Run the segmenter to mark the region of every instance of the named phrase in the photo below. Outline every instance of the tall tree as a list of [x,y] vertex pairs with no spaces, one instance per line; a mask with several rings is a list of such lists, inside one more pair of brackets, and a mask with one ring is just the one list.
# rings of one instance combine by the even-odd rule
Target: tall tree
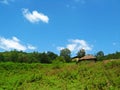
[[77,56],[81,58],[81,57],[85,56],[86,52],[85,54],[85,49],[81,49],[77,52]]
[[98,51],[96,54],[97,60],[102,60],[102,59],[104,56],[104,52],[102,51]]
[[71,60],[71,51],[67,48],[63,49],[60,51],[60,56],[62,56],[65,60],[66,62],[70,62]]
[[58,57],[58,55],[50,51],[48,51],[47,54],[51,60],[51,61],[57,58],[55,57]]

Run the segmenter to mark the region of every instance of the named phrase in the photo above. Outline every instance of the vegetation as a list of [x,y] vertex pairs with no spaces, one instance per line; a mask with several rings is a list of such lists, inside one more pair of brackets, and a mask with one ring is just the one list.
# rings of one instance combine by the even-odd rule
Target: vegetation
[[[43,63],[50,64],[54,62],[59,62],[57,61],[61,62],[65,62],[63,63],[67,62],[67,63],[72,61],[71,58],[71,51],[69,49],[65,48],[64,50],[63,48],[60,52],[60,56],[56,54],[55,53],[50,51],[46,52],[41,52],[43,53],[38,52],[34,52],[28,53],[21,51],[14,50],[10,51],[0,52],[0,62],[11,62],[26,63]],[[100,52],[97,52],[95,56],[96,56],[98,61],[107,60],[116,59],[120,59],[120,52],[117,52],[112,54],[104,55],[104,52],[102,51],[98,51]],[[86,50],[82,49],[81,50],[77,52],[77,57],[81,57],[85,56],[85,51]]]
[[96,55],[95,55],[97,58],[97,60],[103,60],[104,56],[104,52],[103,51],[99,51],[99,53],[98,51]]
[[31,63],[32,64],[26,63],[21,63],[5,62],[1,62],[0,65],[0,90],[119,90],[120,88],[120,60],[116,60],[112,61],[108,60],[110,61],[105,61],[94,63],[90,63],[82,62],[78,64],[72,63],[57,63],[49,64]]
[[[76,62],[71,62],[71,53],[69,49],[64,49],[60,51],[60,56],[50,51],[41,53],[37,52],[25,53],[27,52],[13,50],[13,51],[0,52],[0,90],[68,90],[115,90],[119,90],[120,88],[120,61],[120,52],[117,52],[112,54],[104,55],[104,52],[100,51],[96,54],[96,56],[99,62],[93,63],[95,62],[81,62],[78,64],[74,63]],[[82,50],[77,54],[81,55],[85,55],[85,51]]]
[[67,62],[71,62],[71,51],[69,49],[65,48],[64,50],[63,48],[60,52],[60,56],[62,56],[65,60]]
[[99,51],[95,56],[96,56],[98,61],[107,60],[116,59],[120,59],[120,52],[112,53],[113,54],[104,55],[104,52],[103,51]]
[[84,49],[82,49],[77,52],[77,57],[81,57],[80,58],[84,56],[86,55],[84,54],[86,54]]
[[58,55],[54,53],[49,51],[45,53],[46,52],[40,53],[36,52],[26,53],[27,52],[12,50],[14,51],[10,51],[2,52],[0,54],[0,61],[5,62],[12,62],[27,63],[39,63],[37,62],[44,63],[52,63],[52,61],[58,57]]

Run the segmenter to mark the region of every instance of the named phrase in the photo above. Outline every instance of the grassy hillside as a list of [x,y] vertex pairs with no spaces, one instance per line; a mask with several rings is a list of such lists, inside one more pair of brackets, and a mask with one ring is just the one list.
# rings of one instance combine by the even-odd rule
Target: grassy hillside
[[45,64],[34,63],[32,64],[18,63],[14,63],[8,62],[0,63],[0,90],[120,90],[120,60],[117,60],[113,61],[105,61],[101,62],[93,63],[82,62],[78,64],[72,63],[63,63]]

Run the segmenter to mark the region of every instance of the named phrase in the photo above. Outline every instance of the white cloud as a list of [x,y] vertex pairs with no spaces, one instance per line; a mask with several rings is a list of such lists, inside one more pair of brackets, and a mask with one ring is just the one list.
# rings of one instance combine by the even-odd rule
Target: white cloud
[[31,45],[26,46],[29,48],[27,49],[35,50],[37,48]]
[[65,48],[66,47],[57,47],[57,51],[58,49],[59,51]]
[[6,5],[10,3],[8,2],[13,2],[15,0],[0,0],[0,3],[6,4]]
[[[71,42],[72,43],[67,45],[69,47],[71,45],[72,48],[68,48],[72,50],[80,50],[82,48],[89,51],[93,49],[89,46],[85,40],[79,40],[79,39],[75,39],[75,40],[69,40],[69,42]],[[73,48],[73,49],[72,49]]]
[[0,48],[4,50],[9,50],[7,51],[15,49],[19,51],[22,50],[23,51],[27,50],[31,50],[36,49],[35,47],[28,45],[26,46],[20,43],[20,40],[16,37],[12,37],[12,39],[7,39],[3,37],[0,37]]
[[17,37],[13,37],[13,39],[14,41],[19,42],[20,41]]
[[32,23],[37,23],[41,21],[45,23],[48,23],[49,21],[49,20],[48,16],[47,16],[42,13],[40,13],[37,11],[36,10],[32,11],[32,13],[27,9],[23,9],[23,11],[22,12],[25,18]]
[[92,50],[92,46],[90,46],[85,40],[75,39],[71,39],[73,40],[68,40],[69,44],[66,45],[66,47],[57,47],[58,51],[59,50],[66,48],[69,48],[67,49],[71,50],[71,52],[75,53],[79,51],[81,49],[85,49],[87,51],[91,51]]

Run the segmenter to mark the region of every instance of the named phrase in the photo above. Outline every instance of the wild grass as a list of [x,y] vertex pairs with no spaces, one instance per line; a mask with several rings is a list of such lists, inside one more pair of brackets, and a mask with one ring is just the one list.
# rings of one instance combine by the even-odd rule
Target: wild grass
[[102,62],[91,63],[83,62],[82,62],[78,64],[72,63],[61,63],[47,64],[33,63],[31,64],[23,63],[1,62],[0,65],[0,90],[120,90],[120,60],[113,60],[115,61],[110,61],[106,63]]

